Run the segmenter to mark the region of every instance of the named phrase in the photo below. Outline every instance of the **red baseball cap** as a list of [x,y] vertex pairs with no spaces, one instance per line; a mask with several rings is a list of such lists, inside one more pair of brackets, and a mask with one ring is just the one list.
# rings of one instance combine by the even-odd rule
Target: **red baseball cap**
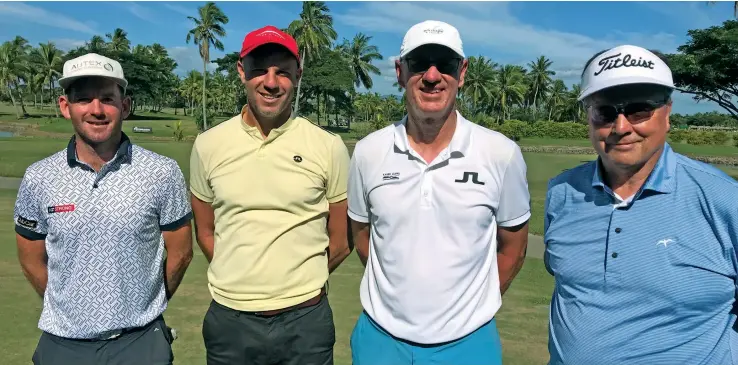
[[298,45],[293,37],[273,26],[265,26],[265,27],[252,31],[245,36],[240,54],[240,58],[242,58],[255,49],[260,46],[271,43],[280,45],[286,48],[300,61]]

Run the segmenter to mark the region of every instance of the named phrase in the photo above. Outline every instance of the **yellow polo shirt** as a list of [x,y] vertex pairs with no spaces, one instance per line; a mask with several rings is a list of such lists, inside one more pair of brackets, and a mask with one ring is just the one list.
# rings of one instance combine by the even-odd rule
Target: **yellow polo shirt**
[[317,295],[328,279],[327,249],[329,241],[327,230],[328,205],[346,199],[349,162],[348,151],[340,136],[326,131],[303,118],[293,118],[279,128],[272,130],[265,140],[258,129],[243,123],[242,115],[238,115],[199,135],[194,143],[191,155],[191,192],[199,199],[211,203],[214,209],[215,225],[214,256],[208,270],[209,291],[215,301],[233,309],[247,311],[260,311],[280,309],[301,303]]

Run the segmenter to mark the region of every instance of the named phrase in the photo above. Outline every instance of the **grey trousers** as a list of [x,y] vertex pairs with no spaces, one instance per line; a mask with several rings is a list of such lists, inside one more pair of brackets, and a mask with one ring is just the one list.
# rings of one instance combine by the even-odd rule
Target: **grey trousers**
[[159,365],[167,365],[173,363],[173,354],[171,349],[172,335],[161,316],[147,325],[109,340],[81,340],[64,338],[44,332],[41,336],[32,360],[34,365],[132,365],[136,364]]
[[323,295],[316,305],[291,310],[271,316],[266,316],[234,310],[213,301],[204,319],[203,326],[203,336],[207,353],[207,365],[333,365],[333,349],[335,342],[335,329],[332,310],[328,302],[327,296]]

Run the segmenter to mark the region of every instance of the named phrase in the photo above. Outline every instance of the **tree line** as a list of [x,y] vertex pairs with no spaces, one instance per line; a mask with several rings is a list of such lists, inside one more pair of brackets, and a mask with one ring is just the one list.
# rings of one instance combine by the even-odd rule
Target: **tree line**
[[[88,52],[94,52],[119,60],[129,81],[128,94],[133,98],[133,113],[143,110],[156,112],[167,106],[192,116],[201,130],[207,129],[214,116],[227,116],[236,113],[247,100],[236,69],[238,51],[210,60],[211,49],[223,50],[222,38],[226,36],[225,26],[230,20],[215,3],[209,2],[188,18],[194,27],[182,37],[185,42],[196,44],[203,62],[203,70],[192,70],[182,77],[174,73],[178,65],[161,44],[132,45],[125,30],[118,28],[103,36],[95,35],[83,45],[64,53],[52,41],[32,46],[21,35],[0,45],[0,95],[14,105],[18,119],[27,116],[26,104],[42,105],[51,102],[57,116],[59,112],[55,101],[61,91],[57,84],[65,61]],[[351,38],[339,40],[328,5],[319,1],[304,1],[300,15],[283,30],[295,37],[300,48],[304,71],[296,90],[295,110],[301,115],[315,115],[316,123],[349,128],[351,122],[368,122],[376,129],[404,115],[404,97],[374,93],[372,76],[381,75],[376,63],[384,59],[368,34],[358,33]],[[464,86],[456,98],[460,112],[479,124],[500,126],[505,120],[571,122],[583,123],[584,111],[576,100],[580,85],[568,86],[557,77],[550,59],[543,55],[524,65],[500,64],[484,56],[471,56]],[[688,31],[689,39],[675,54],[666,55],[678,87],[699,100],[709,100],[721,106],[728,113],[688,119],[695,125],[736,124],[738,114],[738,21],[730,20],[719,26]],[[217,66],[216,70],[207,70],[211,60]],[[357,93],[358,86],[370,91]]]

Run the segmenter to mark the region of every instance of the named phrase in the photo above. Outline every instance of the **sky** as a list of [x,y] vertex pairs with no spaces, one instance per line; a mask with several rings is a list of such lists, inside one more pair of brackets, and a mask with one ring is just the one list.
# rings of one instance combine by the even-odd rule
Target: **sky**
[[[449,22],[460,31],[466,56],[485,56],[498,63],[526,65],[543,54],[553,61],[554,77],[563,79],[568,86],[577,83],[584,62],[597,52],[620,44],[630,44],[670,53],[686,42],[689,30],[718,26],[732,17],[732,2],[720,2],[709,6],[707,1],[685,2],[378,2],[346,1],[342,2],[327,2],[338,36],[337,43],[360,32],[370,36],[384,58],[375,62],[383,74],[373,76],[374,84],[372,90],[384,94],[398,93],[392,85],[396,80],[393,64],[405,32],[414,24],[429,19]],[[195,44],[185,42],[187,33],[194,25],[186,16],[197,16],[197,8],[206,3],[197,1],[139,2],[0,2],[0,43],[20,35],[36,46],[49,40],[65,51],[82,45],[94,35],[104,35],[119,27],[127,31],[132,44],[161,43],[178,64],[176,73],[183,75],[192,69],[202,70],[202,63]],[[282,28],[299,17],[302,2],[216,2],[230,20],[225,26],[228,35],[223,38],[224,52],[211,49],[211,59],[239,50],[244,36],[250,31],[266,25],[272,25]],[[688,94],[677,93],[673,109],[674,113],[694,113],[721,109],[710,101],[695,103]]]

